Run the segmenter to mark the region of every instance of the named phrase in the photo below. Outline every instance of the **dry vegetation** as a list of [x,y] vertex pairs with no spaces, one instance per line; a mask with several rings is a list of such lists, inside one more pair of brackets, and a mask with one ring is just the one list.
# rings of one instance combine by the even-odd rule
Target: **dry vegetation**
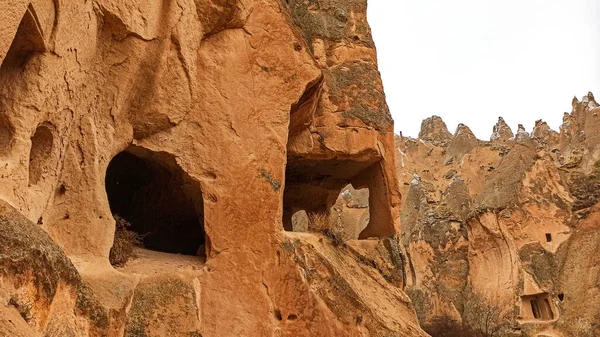
[[114,215],[116,223],[116,227],[113,246],[110,251],[109,259],[111,264],[114,266],[124,266],[128,260],[134,256],[133,248],[142,244],[141,237],[136,232],[129,230],[131,223],[118,215]]
[[21,316],[27,323],[32,323],[30,322],[34,321],[34,317],[32,313],[31,314],[32,304],[28,302],[24,302],[20,299],[14,296],[10,298],[7,306],[12,306],[17,309],[17,310]]
[[310,229],[321,232],[331,239],[333,245],[336,246],[343,244],[346,240],[345,230],[342,224],[338,221],[334,221],[328,214],[324,213],[315,212],[308,215],[309,227]]
[[424,330],[429,333],[432,337],[501,337],[511,335],[511,326],[512,316],[510,310],[505,309],[511,307],[500,303],[491,303],[487,301],[467,288],[462,295],[463,303],[462,322],[446,316],[434,318],[432,322],[423,325]]

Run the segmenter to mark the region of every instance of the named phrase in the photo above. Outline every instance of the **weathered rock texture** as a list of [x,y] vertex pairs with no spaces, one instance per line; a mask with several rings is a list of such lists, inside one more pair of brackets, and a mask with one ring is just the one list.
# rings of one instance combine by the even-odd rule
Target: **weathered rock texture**
[[[507,319],[502,333],[529,336],[600,336],[600,261],[597,252],[600,242],[599,178],[600,174],[600,109],[589,93],[582,101],[574,100],[572,113],[566,114],[559,133],[552,130],[542,121],[537,122],[531,136],[520,126],[515,136],[501,118],[494,128],[490,142],[477,140],[465,126],[460,125],[454,137],[443,141],[396,138],[398,177],[402,193],[405,197],[401,217],[402,231],[401,240],[407,255],[407,292],[413,301],[422,325],[431,328],[445,320],[477,325],[473,307],[499,318],[495,324]],[[445,125],[438,120],[438,130],[432,130],[427,122],[424,134],[446,135]]]
[[[366,1],[235,0],[89,1],[0,1],[0,241],[0,335],[31,336],[423,336],[410,301],[403,291],[402,253],[395,235],[399,229],[400,195],[395,172],[393,124],[386,105],[376,63],[375,49],[366,20]],[[341,190],[350,183],[356,190],[368,189],[369,220],[353,232],[354,240],[334,246],[329,237],[318,233],[289,233],[292,215],[300,209],[309,214],[331,214]],[[137,257],[121,268],[113,269],[108,260],[114,237],[116,213],[131,223],[131,230],[139,233],[146,249],[137,249]]]

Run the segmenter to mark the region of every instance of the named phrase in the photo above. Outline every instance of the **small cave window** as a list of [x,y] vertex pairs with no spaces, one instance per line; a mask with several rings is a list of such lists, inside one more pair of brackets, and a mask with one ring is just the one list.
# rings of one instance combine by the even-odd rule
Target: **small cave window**
[[564,300],[564,295],[563,293],[559,293],[558,296],[559,299],[562,303]]
[[180,168],[171,154],[153,152],[136,146],[132,147],[114,157],[109,164],[106,175],[106,189],[111,211],[115,217],[121,217],[131,224],[129,229],[138,234],[143,244],[144,248],[161,252],[205,256],[205,246],[204,217],[202,194],[199,185]]
[[544,298],[543,301],[544,306],[543,304],[544,311],[543,315],[546,319],[551,320],[555,319],[554,318],[554,315],[552,310],[551,309],[551,305],[548,298]]
[[535,299],[531,300],[530,301],[533,317],[536,319],[540,319],[541,318],[541,314],[539,305],[537,300]]
[[283,201],[283,226],[286,231],[300,232],[319,231],[327,230],[329,217],[329,209],[332,203],[331,198],[331,187],[321,183],[327,178],[321,177],[314,177],[312,172],[306,167],[297,168],[288,163]]
[[[300,204],[309,209],[293,207],[284,211],[284,227],[287,231],[300,232],[326,232],[329,230],[335,230],[343,235],[346,239],[358,239],[359,235],[369,223],[370,216],[369,211],[369,188],[355,189],[350,183],[337,194],[337,198],[333,199],[326,192],[322,196],[322,200],[311,206],[308,202]],[[333,200],[333,203],[327,200]]]
[[38,184],[49,169],[49,163],[54,145],[54,137],[51,128],[47,125],[39,125],[31,139],[31,145],[29,165],[29,184],[32,185]]
[[286,231],[303,232],[323,232],[345,240],[350,239],[365,239],[393,235],[395,231],[391,214],[391,206],[388,199],[388,193],[381,170],[380,163],[359,163],[351,161],[333,160],[318,161],[293,158],[288,158],[283,203],[283,226]]
[[528,321],[536,321],[534,320],[549,321],[554,320],[555,316],[551,302],[548,293],[542,293],[540,294],[523,296],[522,299],[521,316],[523,320]]
[[546,242],[552,242],[552,235],[551,233],[547,233],[545,234]]

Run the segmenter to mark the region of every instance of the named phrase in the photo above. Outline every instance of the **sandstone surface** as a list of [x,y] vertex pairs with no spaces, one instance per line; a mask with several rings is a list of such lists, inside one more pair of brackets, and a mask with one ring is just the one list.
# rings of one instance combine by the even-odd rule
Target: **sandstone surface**
[[[404,258],[399,241],[400,190],[396,176],[393,123],[388,111],[376,62],[376,52],[366,20],[366,1],[236,0],[86,1],[0,0],[0,301],[0,335],[17,336],[424,336],[409,298],[405,294]],[[115,219],[126,219],[130,230],[139,234],[143,248],[134,248],[135,256],[121,266],[110,265],[109,256],[115,240]],[[292,217],[301,210],[311,219],[332,218],[346,208],[362,216],[342,238],[327,219],[317,230],[307,225],[304,233],[293,232]],[[369,190],[361,205],[338,199],[349,184],[353,191]]]

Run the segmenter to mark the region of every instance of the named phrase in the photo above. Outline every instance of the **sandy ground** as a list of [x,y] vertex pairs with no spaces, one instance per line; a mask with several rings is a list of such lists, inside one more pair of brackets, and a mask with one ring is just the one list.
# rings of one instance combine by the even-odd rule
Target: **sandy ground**
[[167,253],[149,250],[141,248],[134,248],[135,257],[128,261],[126,265],[118,270],[127,273],[131,273],[149,276],[172,272],[198,272],[204,267],[205,258],[201,256],[196,256],[176,254]]

